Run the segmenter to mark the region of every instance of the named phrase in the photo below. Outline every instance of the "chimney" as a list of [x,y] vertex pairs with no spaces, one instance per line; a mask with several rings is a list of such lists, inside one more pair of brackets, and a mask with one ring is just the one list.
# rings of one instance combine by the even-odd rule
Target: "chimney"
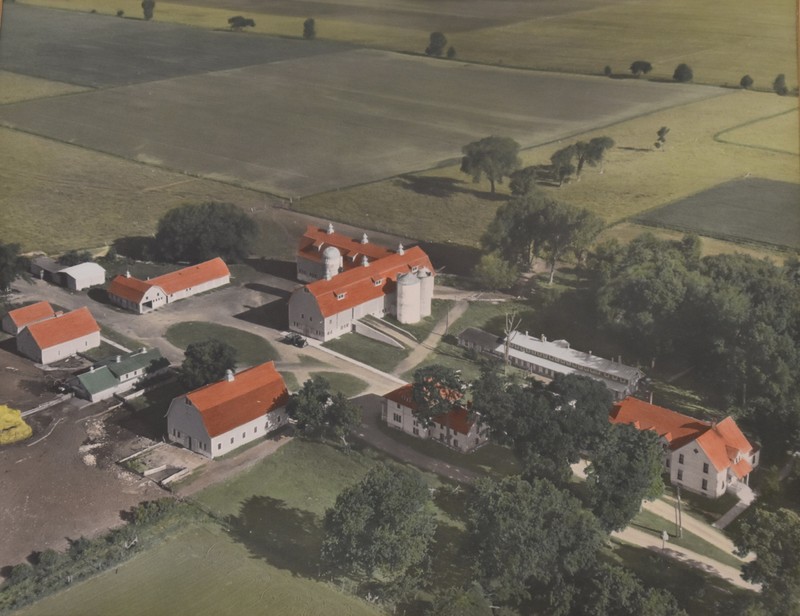
[[653,404],[653,392],[651,391],[649,395],[649,400],[650,404]]
[[397,254],[404,255],[405,249],[404,251],[404,247],[402,243],[401,242],[398,246]]
[[332,224],[333,223],[329,223],[327,227],[326,233],[329,234],[333,234],[334,232],[334,228]]
[[57,318],[63,316],[64,312],[59,310],[54,313],[54,316]]
[[130,272],[129,270],[126,270],[125,275],[126,278],[130,278],[131,277]]
[[622,364],[620,363],[622,363],[621,355],[618,355],[618,363]]
[[364,232],[360,241],[361,244],[367,244],[369,241],[366,232]]
[[116,355],[115,358],[115,363],[120,363],[121,361],[121,357],[120,355]]
[[89,372],[92,373],[95,371],[95,368],[93,364],[91,367],[90,365]]
[[324,275],[324,279],[326,280],[330,280],[332,277],[331,273],[329,271],[325,271]]
[[235,379],[234,372],[233,374],[232,370],[228,369],[225,374],[225,380],[228,382],[233,382]]
[[367,267],[369,264],[369,260],[367,256],[365,254],[362,258],[362,266]]

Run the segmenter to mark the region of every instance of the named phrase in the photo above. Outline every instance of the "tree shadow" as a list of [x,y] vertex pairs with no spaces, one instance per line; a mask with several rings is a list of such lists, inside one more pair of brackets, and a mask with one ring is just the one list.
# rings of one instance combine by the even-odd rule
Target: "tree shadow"
[[472,562],[473,558],[471,542],[467,533],[459,528],[446,524],[439,523],[434,536],[435,547],[431,552],[432,560],[432,570],[436,572],[436,587],[440,589],[451,587],[461,587],[464,583],[465,568],[464,563]]
[[287,506],[283,501],[266,496],[252,496],[241,505],[239,515],[226,516],[225,521],[233,538],[247,547],[253,557],[263,559],[276,567],[290,571],[296,575],[312,578],[318,577],[320,552],[322,541],[322,531],[314,514]]
[[117,238],[113,243],[113,247],[117,254],[140,261],[152,261],[157,253],[155,238],[150,236],[131,236],[127,237]]
[[254,324],[269,327],[274,329],[283,330],[288,329],[288,307],[286,299],[280,299],[255,307],[245,306],[246,310],[234,315],[235,318]]
[[651,152],[652,150],[648,148],[644,148],[627,146],[617,146],[617,149],[630,151],[645,152]]
[[108,293],[105,289],[97,287],[92,287],[87,293],[88,297],[93,300],[101,304],[112,306]]
[[414,192],[420,195],[441,198],[449,197],[455,194],[469,194],[481,199],[491,201],[507,201],[507,195],[476,190],[466,187],[464,181],[451,178],[432,176],[404,175],[394,181],[394,185]]
[[295,261],[286,261],[274,259],[261,258],[250,258],[245,260],[246,264],[258,272],[273,275],[288,280],[295,281],[297,271]]
[[466,276],[470,275],[482,256],[482,252],[477,248],[455,244],[432,242],[420,242],[419,246],[426,252],[437,269],[444,268],[444,273]]

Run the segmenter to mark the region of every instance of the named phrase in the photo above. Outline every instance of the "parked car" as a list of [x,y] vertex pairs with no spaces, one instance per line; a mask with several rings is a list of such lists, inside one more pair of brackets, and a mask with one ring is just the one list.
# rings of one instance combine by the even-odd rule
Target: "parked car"
[[306,338],[299,334],[295,333],[291,333],[286,336],[283,341],[288,344],[292,344],[296,347],[301,348],[306,347],[308,344]]

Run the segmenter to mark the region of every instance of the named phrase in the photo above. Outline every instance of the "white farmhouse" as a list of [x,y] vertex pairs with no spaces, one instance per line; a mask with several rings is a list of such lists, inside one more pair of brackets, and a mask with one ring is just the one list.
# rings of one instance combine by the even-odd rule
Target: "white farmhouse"
[[114,278],[108,288],[108,295],[111,302],[121,307],[141,314],[150,312],[162,306],[230,283],[230,271],[222,259],[216,258],[209,261],[188,267],[147,280],[140,280],[127,273]]
[[432,439],[452,448],[465,453],[471,452],[488,442],[489,428],[480,422],[480,416],[476,413],[471,416],[467,408],[455,404],[452,410],[434,417],[431,426],[426,426],[416,418],[417,406],[413,399],[413,386],[408,384],[384,395],[381,401],[381,417],[389,426],[421,439]]
[[55,317],[55,312],[50,304],[44,300],[39,302],[10,311],[3,317],[2,326],[3,331],[16,336],[23,328],[32,323]]
[[286,407],[289,396],[285,383],[271,361],[234,374],[229,371],[224,380],[200,388],[175,398],[171,403],[167,415],[168,439],[208,458],[222,456],[287,424]]
[[711,498],[717,498],[727,491],[735,492],[748,483],[749,474],[759,462],[759,450],[750,443],[730,416],[718,423],[699,420],[634,398],[628,397],[615,405],[610,416],[610,422],[618,424],[630,424],[641,430],[654,430],[661,438],[665,448],[664,464],[670,475],[670,483]]
[[22,354],[38,363],[48,364],[96,347],[100,346],[100,329],[87,307],[83,307],[62,315],[57,315],[52,318],[30,324],[17,334],[17,350]]

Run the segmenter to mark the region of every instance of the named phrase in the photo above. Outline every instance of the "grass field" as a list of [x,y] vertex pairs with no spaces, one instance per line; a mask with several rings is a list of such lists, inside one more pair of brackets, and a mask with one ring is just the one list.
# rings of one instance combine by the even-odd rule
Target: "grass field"
[[752,147],[769,151],[800,155],[800,128],[799,117],[796,107],[772,116],[764,117],[718,133],[715,138],[720,142]]
[[213,323],[191,321],[176,324],[170,327],[165,335],[168,341],[180,348],[185,349],[189,344],[210,339],[214,339],[225,342],[237,350],[237,363],[238,367],[251,366],[278,359],[278,354],[269,342],[260,337],[245,331]]
[[308,375],[313,378],[315,376],[320,376],[326,379],[330,384],[333,391],[342,393],[349,398],[356,396],[364,391],[368,387],[368,383],[359,378],[349,374],[338,372],[321,371],[319,372],[312,372]]
[[46,80],[6,71],[0,69],[0,105],[28,100],[84,91],[85,88],[70,84]]
[[325,346],[337,352],[361,361],[369,357],[369,364],[385,372],[391,372],[397,364],[409,354],[409,349],[390,346],[355,333],[350,333],[323,344]]
[[18,612],[19,616],[93,615],[138,616],[142,614],[168,614],[176,616],[215,616],[222,614],[274,615],[278,605],[280,614],[288,616],[325,616],[332,614],[359,616],[376,615],[380,613],[364,602],[343,594],[329,585],[298,576],[256,557],[241,543],[217,526],[209,524],[193,528],[136,557],[132,561]]
[[[316,15],[318,38],[376,47],[421,53],[427,44],[428,34],[437,28],[447,34],[460,59],[484,63],[594,74],[600,74],[607,64],[618,74],[627,74],[630,63],[641,58],[654,64],[652,77],[670,79],[675,66],[682,61],[692,65],[697,83],[736,84],[745,73],[751,74],[759,88],[768,88],[776,74],[796,75],[794,3],[789,0],[766,0],[754,11],[751,3],[741,0],[727,3],[723,12],[714,4],[685,0],[656,4],[649,2],[616,2],[593,6],[583,2],[563,2],[554,10],[549,2],[530,7],[518,2],[505,20],[496,2],[471,2],[468,10],[453,11],[449,21],[445,9],[440,12],[427,6],[411,14],[407,1],[382,2],[380,8],[368,6],[369,18],[345,2],[332,4],[331,15]],[[187,0],[184,4],[160,3],[155,13],[155,20],[188,24],[208,28],[223,28],[231,14],[245,13],[256,21],[255,32],[297,37],[302,31],[302,19],[324,9],[325,3],[308,7],[308,15],[288,14],[281,2],[271,9],[231,0],[224,9],[217,1],[211,8],[202,0]],[[121,8],[129,15],[140,17],[141,11],[135,0],[26,0],[37,4],[112,14]],[[465,15],[473,17],[472,24],[461,24]]]
[[768,181],[759,179],[743,179],[726,183],[655,210],[651,210],[636,218],[637,222],[657,226],[662,226],[735,241],[763,243],[791,249],[800,248],[800,185],[792,183]]

